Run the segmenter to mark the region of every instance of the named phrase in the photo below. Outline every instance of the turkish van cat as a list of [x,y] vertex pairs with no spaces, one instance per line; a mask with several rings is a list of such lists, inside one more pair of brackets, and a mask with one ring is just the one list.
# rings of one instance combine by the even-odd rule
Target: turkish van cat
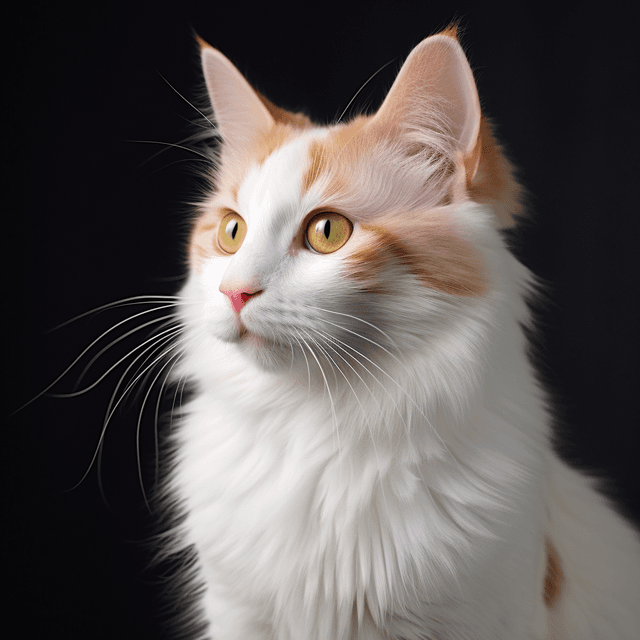
[[177,547],[196,546],[207,628],[204,637],[221,640],[629,640],[640,638],[640,544],[637,532],[596,492],[590,479],[566,466],[553,450],[545,400],[528,359],[522,326],[530,322],[525,297],[531,289],[531,275],[510,253],[500,232],[521,212],[520,187],[482,112],[473,75],[453,28],[422,41],[410,54],[377,113],[323,127],[274,105],[252,87],[223,54],[201,41],[202,65],[210,104],[209,133],[222,139],[218,150],[212,150],[211,191],[200,203],[189,241],[189,277],[181,293],[181,357],[174,376],[191,380],[195,393],[181,413],[176,467],[167,490],[183,504],[185,515]]

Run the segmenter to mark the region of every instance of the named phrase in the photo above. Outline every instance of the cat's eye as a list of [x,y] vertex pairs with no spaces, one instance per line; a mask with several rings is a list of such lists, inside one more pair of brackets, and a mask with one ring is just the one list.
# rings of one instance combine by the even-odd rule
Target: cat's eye
[[240,215],[234,212],[229,212],[222,220],[218,229],[218,243],[221,249],[225,252],[231,254],[235,253],[240,247],[246,235],[247,229],[246,223]]
[[353,230],[353,225],[348,219],[340,214],[332,212],[323,212],[316,215],[310,220],[305,233],[305,243],[309,248],[318,253],[326,254],[334,252],[341,248],[349,239]]

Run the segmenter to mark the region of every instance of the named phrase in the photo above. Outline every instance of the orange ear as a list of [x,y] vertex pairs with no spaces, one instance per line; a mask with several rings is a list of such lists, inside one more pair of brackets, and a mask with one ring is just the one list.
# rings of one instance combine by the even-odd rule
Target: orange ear
[[481,113],[478,95],[472,72],[465,55],[455,36],[455,29],[449,29],[443,33],[427,38],[414,48],[401,69],[385,100],[370,124],[372,129],[393,130],[404,126],[415,127],[417,122],[428,124],[429,114],[433,114],[433,124],[446,127],[455,142],[457,151],[462,157],[469,182],[473,177],[477,169],[480,152],[479,134]]
[[238,70],[224,55],[200,38],[197,39],[201,47],[202,66],[208,94],[215,116],[219,131],[224,143],[239,150],[247,147],[258,136],[267,132],[274,124],[273,118],[256,92]]

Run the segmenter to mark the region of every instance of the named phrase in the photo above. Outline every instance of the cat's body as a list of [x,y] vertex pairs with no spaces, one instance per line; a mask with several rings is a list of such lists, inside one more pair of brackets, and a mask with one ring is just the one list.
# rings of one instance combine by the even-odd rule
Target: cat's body
[[316,127],[302,116],[281,111],[255,92],[220,53],[203,45],[205,79],[223,142],[215,191],[201,206],[190,244],[190,277],[183,291],[184,353],[178,372],[192,380],[196,396],[184,409],[171,491],[182,500],[187,515],[180,542],[197,548],[210,636],[216,640],[420,640],[637,639],[640,626],[640,544],[636,532],[611,509],[583,476],[571,470],[554,454],[544,400],[529,363],[521,326],[529,321],[524,299],[531,277],[506,248],[499,229],[519,213],[518,186],[480,111],[473,76],[453,33],[428,38],[412,52],[377,115],[330,127]]

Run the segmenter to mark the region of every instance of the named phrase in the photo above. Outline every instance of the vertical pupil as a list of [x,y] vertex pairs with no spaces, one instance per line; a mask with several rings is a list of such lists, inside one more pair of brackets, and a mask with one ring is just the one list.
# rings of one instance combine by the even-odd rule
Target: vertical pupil
[[228,236],[230,236],[232,240],[234,240],[236,236],[238,229],[239,226],[237,221],[235,220],[231,220],[227,225],[225,230]]
[[331,225],[331,223],[328,219],[325,223],[324,228],[324,234],[326,239],[328,239],[330,235]]

